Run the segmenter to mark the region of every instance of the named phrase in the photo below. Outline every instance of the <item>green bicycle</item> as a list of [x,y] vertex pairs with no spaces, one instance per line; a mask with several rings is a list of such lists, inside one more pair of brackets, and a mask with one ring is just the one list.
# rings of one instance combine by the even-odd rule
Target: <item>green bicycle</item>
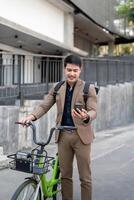
[[[55,127],[50,130],[50,134],[47,141],[45,143],[41,142],[37,142],[36,137],[36,127],[33,122],[28,122],[26,125],[30,126],[32,128],[33,136],[33,140],[36,145],[38,145],[37,147],[33,149],[29,154],[29,152],[25,152],[19,151],[15,154],[14,154],[7,156],[13,160],[9,162],[9,165],[11,169],[20,171],[33,174],[31,177],[27,177],[25,181],[19,186],[13,195],[11,199],[12,200],[44,200],[49,199],[56,200],[60,200],[62,199],[61,195],[60,174],[58,155],[57,153],[55,157],[48,156],[48,152],[46,151],[45,146],[48,145],[51,139],[53,134],[56,129],[62,130],[65,127],[61,127],[57,128]],[[51,177],[48,179],[46,175],[50,170],[51,172]],[[16,122],[20,125],[22,123]]]

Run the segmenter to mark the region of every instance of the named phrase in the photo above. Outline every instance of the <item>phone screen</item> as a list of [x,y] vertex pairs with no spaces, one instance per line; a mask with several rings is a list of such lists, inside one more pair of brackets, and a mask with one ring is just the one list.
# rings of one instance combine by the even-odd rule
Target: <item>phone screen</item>
[[77,108],[80,110],[82,110],[83,106],[84,105],[80,103],[76,103],[74,106],[74,109],[78,112]]

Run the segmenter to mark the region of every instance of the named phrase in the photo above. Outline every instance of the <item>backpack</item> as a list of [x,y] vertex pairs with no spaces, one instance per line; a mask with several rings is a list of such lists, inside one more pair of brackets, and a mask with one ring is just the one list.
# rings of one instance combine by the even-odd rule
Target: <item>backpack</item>
[[[85,82],[83,90],[83,96],[85,104],[85,106],[88,98],[89,93],[88,95],[89,91],[90,83],[89,82]],[[64,83],[66,81],[62,81],[58,82],[54,88],[54,95],[53,93],[55,99],[57,94],[57,93],[60,88]],[[95,86],[96,95],[97,93],[98,95],[99,89],[99,88]]]

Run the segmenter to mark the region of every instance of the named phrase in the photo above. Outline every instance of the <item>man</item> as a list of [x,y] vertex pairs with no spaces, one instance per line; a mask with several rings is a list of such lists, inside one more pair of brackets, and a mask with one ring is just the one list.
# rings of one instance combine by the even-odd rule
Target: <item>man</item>
[[[57,109],[57,113],[56,126],[61,126],[59,125],[75,127],[78,129],[74,130],[66,129],[56,134],[56,142],[58,142],[58,150],[60,165],[61,174],[62,192],[62,200],[73,200],[73,189],[72,174],[74,154],[76,157],[77,163],[81,185],[81,200],[92,200],[92,189],[91,174],[90,161],[91,143],[94,137],[93,131],[91,126],[91,122],[96,118],[96,107],[97,101],[95,89],[93,85],[90,85],[89,89],[89,93],[86,105],[85,104],[83,96],[84,81],[79,78],[81,71],[82,64],[80,57],[74,55],[70,55],[65,58],[64,65],[65,81],[58,91],[58,92],[55,98],[54,93],[54,86],[44,100],[33,113],[28,116],[23,118],[21,121],[23,123],[30,120],[36,120],[46,113],[54,104],[56,101]],[[77,103],[81,104],[83,108],[82,109],[74,108]]]

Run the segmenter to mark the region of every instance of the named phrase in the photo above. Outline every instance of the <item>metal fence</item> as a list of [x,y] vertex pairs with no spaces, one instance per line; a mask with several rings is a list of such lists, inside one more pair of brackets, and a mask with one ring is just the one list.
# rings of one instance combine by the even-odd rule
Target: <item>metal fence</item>
[[112,84],[121,83],[134,81],[134,61],[130,60],[125,60],[119,59],[121,60],[109,59],[85,59],[84,62],[84,67],[83,76],[84,80],[89,81],[92,83],[98,82],[96,83],[100,86],[105,86],[109,84]]
[[[19,98],[35,98],[42,97],[43,94],[48,93],[49,88],[51,87],[53,83],[57,82],[63,79],[63,63],[64,57],[57,56],[43,57],[34,57],[30,58],[23,56],[15,56],[13,55],[10,59],[1,57],[0,62],[0,101],[5,99],[14,98],[14,99]],[[81,76],[85,81],[89,81],[91,83],[97,83],[98,86],[105,86],[111,84],[121,83],[134,81],[134,63],[132,59],[123,60],[118,58],[118,60],[112,59],[91,59],[83,58],[83,70]]]
[[56,56],[44,57],[38,56],[40,57],[31,57],[31,58],[19,55],[17,56],[13,55],[13,56],[0,57],[0,100],[4,101],[4,99],[13,98],[32,98],[39,97],[43,94],[47,93],[52,84],[61,80],[63,72],[62,73],[63,68],[62,66],[63,58],[61,57]]

